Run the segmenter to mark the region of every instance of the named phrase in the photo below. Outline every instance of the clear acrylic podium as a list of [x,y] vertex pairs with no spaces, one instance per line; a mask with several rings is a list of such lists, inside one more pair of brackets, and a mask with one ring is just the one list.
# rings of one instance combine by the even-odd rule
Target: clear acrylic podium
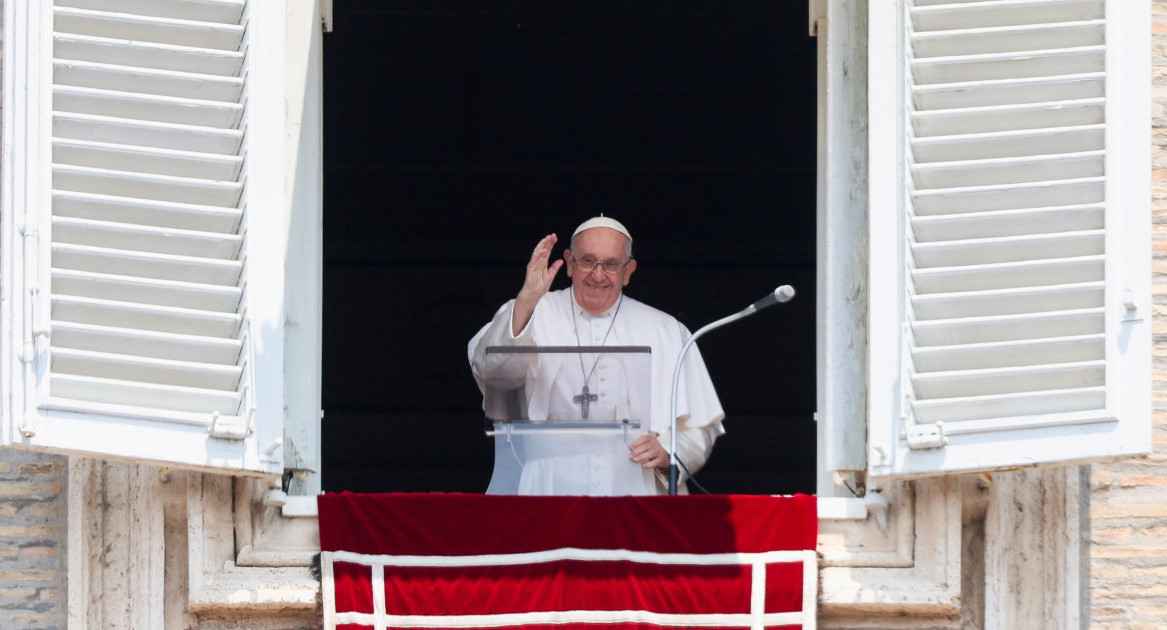
[[[495,439],[495,465],[487,494],[648,494],[653,486],[652,475],[628,459],[629,445],[648,427],[651,411],[651,349],[646,346],[548,346],[534,347],[490,346],[485,350],[484,389],[485,433]],[[591,485],[605,490],[591,492]]]

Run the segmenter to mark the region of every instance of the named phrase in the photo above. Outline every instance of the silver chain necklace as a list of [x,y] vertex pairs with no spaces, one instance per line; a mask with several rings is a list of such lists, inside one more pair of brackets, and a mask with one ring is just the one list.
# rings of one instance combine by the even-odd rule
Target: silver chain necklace
[[[588,384],[598,365],[601,355],[597,356],[590,371],[585,369],[581,351],[578,355],[581,371],[584,376],[584,383],[580,394],[572,397],[573,401],[581,406],[582,417],[586,419],[589,415],[589,404],[598,400],[599,396],[595,393],[591,393]],[[599,345],[604,346],[614,324],[615,320],[619,313],[623,298],[622,292],[607,330]],[[577,348],[583,348],[578,330],[577,317],[575,310],[573,310],[573,327],[577,342]]]

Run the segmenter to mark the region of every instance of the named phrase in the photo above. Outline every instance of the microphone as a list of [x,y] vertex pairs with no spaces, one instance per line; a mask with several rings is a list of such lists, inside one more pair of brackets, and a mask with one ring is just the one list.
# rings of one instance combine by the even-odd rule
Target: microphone
[[682,348],[676,363],[672,388],[670,418],[669,483],[669,495],[676,495],[678,482],[677,438],[676,434],[677,402],[680,375],[684,357],[689,349],[699,337],[712,330],[751,315],[763,309],[778,303],[785,303],[794,297],[796,291],[789,285],[781,285],[770,294],[757,301],[739,312],[706,325],[693,334]]
[[781,285],[775,289],[772,293],[753,303],[748,309],[752,309],[751,314],[774,305],[774,304],[787,302],[794,297],[795,293],[794,289],[789,285]]

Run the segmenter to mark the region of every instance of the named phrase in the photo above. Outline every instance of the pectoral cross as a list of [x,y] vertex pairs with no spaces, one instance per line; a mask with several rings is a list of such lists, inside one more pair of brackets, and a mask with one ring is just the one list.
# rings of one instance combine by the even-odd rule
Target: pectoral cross
[[573,401],[581,405],[582,413],[582,418],[588,418],[590,403],[598,400],[598,394],[590,393],[589,388],[585,382],[580,395],[573,396]]

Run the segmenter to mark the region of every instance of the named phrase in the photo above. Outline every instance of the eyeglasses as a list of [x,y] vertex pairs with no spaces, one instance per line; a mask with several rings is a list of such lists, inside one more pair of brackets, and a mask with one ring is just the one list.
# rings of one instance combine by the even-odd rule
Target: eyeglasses
[[600,261],[591,257],[585,257],[581,259],[576,259],[574,254],[570,254],[572,259],[577,267],[584,273],[590,273],[598,267],[600,267],[604,273],[611,275],[617,274],[631,261],[631,257],[628,261],[621,262],[613,260]]

